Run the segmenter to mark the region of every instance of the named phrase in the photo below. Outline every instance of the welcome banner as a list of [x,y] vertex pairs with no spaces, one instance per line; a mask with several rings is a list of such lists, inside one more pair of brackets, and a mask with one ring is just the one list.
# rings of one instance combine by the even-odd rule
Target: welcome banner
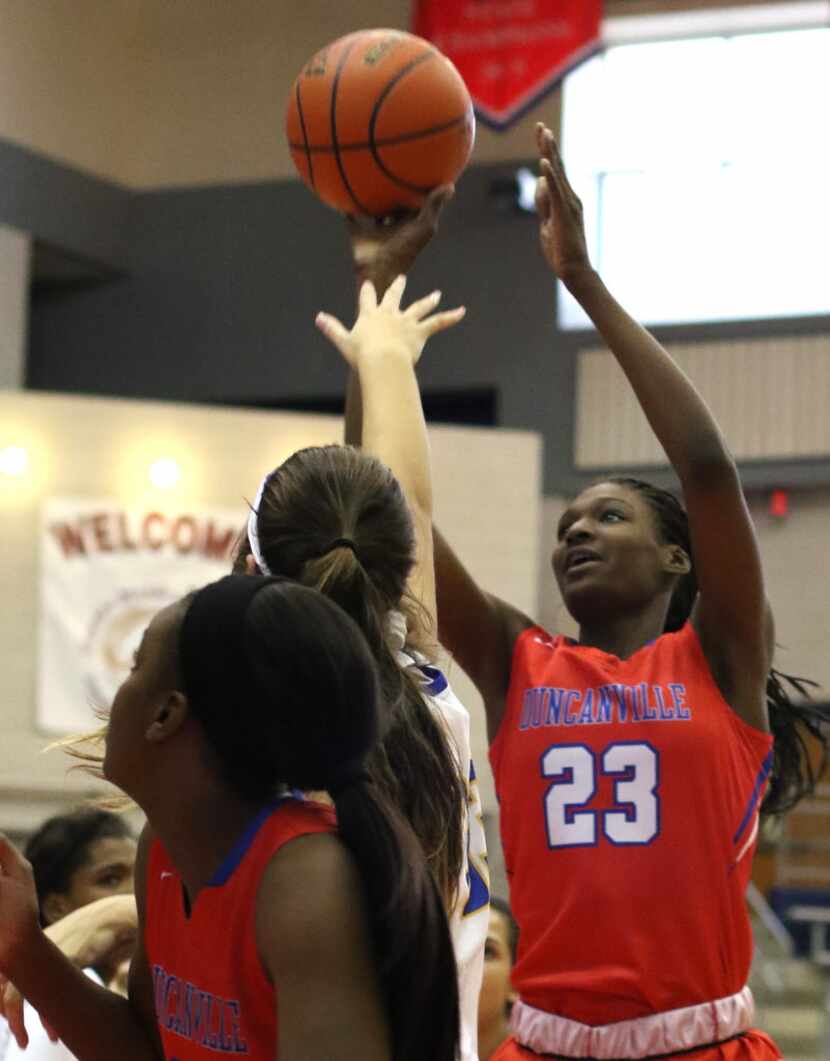
[[246,517],[243,510],[158,511],[126,506],[116,502],[55,498],[46,500],[41,510],[39,641],[36,719],[40,729],[57,734],[87,731],[96,725],[93,708],[109,708],[115,691],[131,667],[133,654],[150,619],[157,611],[194,589],[229,573],[231,552]]
[[418,0],[415,7],[414,32],[434,43],[456,66],[467,84],[479,118],[497,130],[505,130],[556,86],[567,73],[595,52],[600,47],[601,0]]

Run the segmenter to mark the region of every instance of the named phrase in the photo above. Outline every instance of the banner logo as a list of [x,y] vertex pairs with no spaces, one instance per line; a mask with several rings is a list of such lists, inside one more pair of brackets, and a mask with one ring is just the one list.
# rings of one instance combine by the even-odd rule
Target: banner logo
[[601,0],[418,0],[415,11],[414,32],[435,44],[456,66],[467,84],[478,116],[484,123],[498,130],[507,129],[559,84],[566,74],[597,51],[600,46]]

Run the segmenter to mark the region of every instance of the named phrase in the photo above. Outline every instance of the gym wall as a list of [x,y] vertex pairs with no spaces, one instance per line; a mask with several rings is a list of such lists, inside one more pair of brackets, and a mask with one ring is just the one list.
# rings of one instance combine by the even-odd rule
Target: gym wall
[[[337,441],[343,436],[340,418],[221,409],[209,407],[0,391],[0,423],[29,451],[29,472],[15,479],[0,475],[0,519],[4,531],[0,567],[0,584],[5,605],[0,616],[0,827],[20,834],[72,794],[89,789],[89,781],[76,773],[67,777],[68,761],[60,751],[41,754],[49,738],[34,728],[39,582],[38,532],[41,504],[50,496],[151,504],[155,510],[180,512],[187,505],[238,509],[240,529],[262,476],[301,446]],[[540,504],[541,444],[532,433],[438,426],[430,431],[435,463],[435,501],[442,528],[477,580],[532,614],[537,610],[538,561],[537,534]],[[486,745],[480,700],[459,668],[449,665],[449,676],[474,718],[474,750],[486,811],[496,810],[486,758]],[[153,489],[146,476],[149,463],[162,456],[174,456],[183,470],[181,483],[171,491]]]

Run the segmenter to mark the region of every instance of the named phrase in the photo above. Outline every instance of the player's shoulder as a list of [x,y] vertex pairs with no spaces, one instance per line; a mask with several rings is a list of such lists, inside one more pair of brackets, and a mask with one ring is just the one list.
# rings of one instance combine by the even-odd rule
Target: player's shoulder
[[257,943],[261,954],[273,956],[265,963],[272,977],[279,969],[298,964],[311,967],[335,959],[338,941],[331,938],[342,934],[347,925],[346,936],[354,936],[361,926],[364,908],[362,879],[355,858],[335,833],[305,834],[284,845],[270,857],[258,887],[255,917]]
[[292,792],[283,797],[262,816],[262,832],[267,839],[287,842],[295,837],[316,833],[330,833],[336,830],[336,814],[332,806],[304,796],[298,792]]
[[513,668],[519,663],[540,660],[547,661],[562,649],[573,643],[571,639],[561,634],[550,632],[537,624],[526,628],[518,636],[515,642],[513,652]]
[[675,668],[681,664],[685,669],[698,670],[708,673],[709,668],[697,632],[691,622],[686,622],[680,629],[663,633],[641,649],[643,660],[657,661],[659,665],[663,663],[668,667]]

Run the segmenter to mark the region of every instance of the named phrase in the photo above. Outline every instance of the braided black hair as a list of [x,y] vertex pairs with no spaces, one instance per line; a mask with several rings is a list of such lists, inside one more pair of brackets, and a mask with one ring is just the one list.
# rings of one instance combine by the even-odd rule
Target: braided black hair
[[[813,793],[826,768],[829,754],[827,724],[830,719],[830,705],[810,700],[809,687],[818,687],[815,682],[771,669],[766,682],[766,697],[771,732],[774,738],[773,761],[769,785],[760,810],[763,816],[779,816],[790,810],[803,798]],[[693,563],[690,571],[678,581],[671,599],[664,628],[665,632],[677,631],[688,621],[698,592],[687,513],[678,498],[669,491],[632,477],[612,477],[608,481],[637,491],[649,504],[657,520],[661,536],[666,543],[680,545]],[[817,761],[811,753],[811,745],[818,753]],[[798,700],[791,699],[790,691],[798,695]]]

